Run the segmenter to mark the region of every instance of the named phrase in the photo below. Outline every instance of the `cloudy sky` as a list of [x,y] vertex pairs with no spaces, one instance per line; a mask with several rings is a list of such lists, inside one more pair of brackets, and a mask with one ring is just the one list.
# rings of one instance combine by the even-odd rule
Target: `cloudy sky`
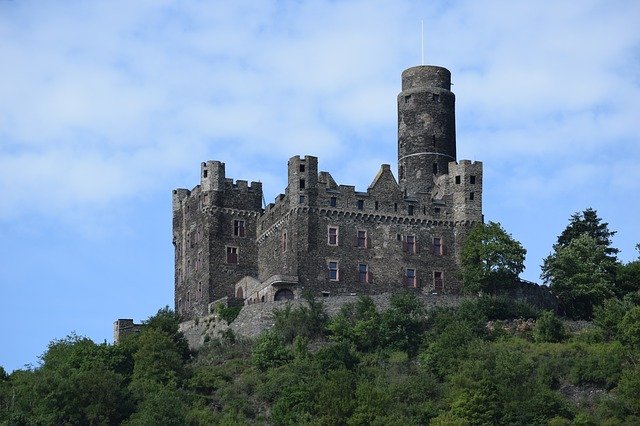
[[634,0],[528,1],[234,1],[0,1],[0,300],[0,364],[8,370],[35,363],[50,341],[75,331],[99,342],[112,340],[112,322],[117,318],[144,319],[172,301],[171,189],[197,185],[200,161],[214,158],[226,163],[228,177],[262,181],[268,202],[285,188],[286,160],[295,154],[319,156],[321,169],[330,171],[338,182],[365,190],[382,162],[396,165],[396,101],[402,69],[421,64],[420,23],[424,19],[424,62],[451,69],[457,99],[458,157],[485,162],[485,218],[499,222],[528,249],[526,279],[539,281],[540,265],[572,213],[591,206],[618,232],[614,239],[624,261],[635,259],[640,232],[636,219],[640,206],[640,2]]

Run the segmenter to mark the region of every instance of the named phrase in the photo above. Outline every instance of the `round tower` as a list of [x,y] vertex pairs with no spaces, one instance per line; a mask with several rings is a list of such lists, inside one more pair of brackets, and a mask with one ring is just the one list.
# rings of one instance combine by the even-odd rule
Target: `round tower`
[[436,66],[417,66],[405,70],[402,74],[402,90],[398,96],[398,174],[400,186],[407,196],[414,196],[420,193],[429,193],[433,187],[435,178],[440,175],[448,173],[448,163],[456,160],[455,115],[455,95],[450,91],[451,81],[451,72],[445,68]]

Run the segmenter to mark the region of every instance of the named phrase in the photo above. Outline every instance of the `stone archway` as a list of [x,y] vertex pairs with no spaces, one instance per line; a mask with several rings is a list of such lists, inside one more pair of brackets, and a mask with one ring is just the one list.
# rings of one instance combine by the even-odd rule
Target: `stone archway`
[[291,290],[287,288],[284,288],[279,290],[275,293],[274,300],[275,301],[289,300],[293,300],[294,298],[294,294]]

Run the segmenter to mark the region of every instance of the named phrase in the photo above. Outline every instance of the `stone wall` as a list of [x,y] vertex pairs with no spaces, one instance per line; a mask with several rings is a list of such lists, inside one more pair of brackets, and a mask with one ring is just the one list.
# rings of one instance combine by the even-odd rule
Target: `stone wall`
[[[188,341],[191,348],[196,349],[203,345],[209,339],[219,337],[220,333],[230,329],[238,336],[249,338],[254,338],[274,326],[273,313],[275,309],[283,309],[288,303],[295,307],[307,302],[303,299],[297,299],[290,301],[273,301],[243,306],[237,318],[229,325],[218,317],[216,313],[194,320],[190,320],[180,324],[180,330]],[[522,281],[520,285],[510,290],[505,291],[500,295],[517,300],[524,300],[541,309],[548,309],[553,310],[557,308],[557,299],[549,292],[548,287],[529,282]],[[473,299],[473,296],[467,296],[451,294],[429,294],[419,291],[415,291],[415,295],[420,299],[428,311],[438,307],[458,307],[463,300]],[[330,316],[336,315],[345,304],[357,302],[358,296],[343,295],[319,298]],[[369,296],[374,302],[378,311],[382,312],[390,308],[390,300],[393,293],[388,292]]]

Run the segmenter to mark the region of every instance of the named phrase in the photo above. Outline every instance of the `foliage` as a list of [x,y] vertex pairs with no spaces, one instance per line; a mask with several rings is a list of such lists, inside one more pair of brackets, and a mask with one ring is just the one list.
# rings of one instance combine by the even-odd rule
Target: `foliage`
[[620,322],[618,335],[621,342],[631,346],[640,347],[640,306],[634,306],[627,312],[625,314]]
[[[161,319],[152,318],[144,330],[115,346],[97,345],[85,337],[72,336],[52,342],[37,368],[0,375],[0,424],[287,424],[402,425],[435,424],[638,424],[640,409],[637,396],[640,392],[640,350],[637,341],[639,306],[633,297],[607,302],[595,312],[599,338],[586,338],[584,333],[559,339],[558,319],[549,312],[540,313],[533,336],[488,333],[487,319],[508,318],[532,308],[525,306],[511,309],[505,299],[489,297],[466,301],[456,308],[436,308],[427,312],[412,292],[394,296],[388,309],[378,312],[370,297],[359,298],[326,323],[324,309],[310,308],[283,316],[282,324],[254,339],[213,337],[195,356],[183,356],[180,333],[171,325],[171,312],[160,312]],[[603,395],[578,402],[568,390],[587,395]],[[311,324],[290,325],[294,318]],[[612,331],[604,337],[603,328]]]
[[524,264],[526,249],[503,229],[499,223],[490,222],[475,227],[471,230],[461,251],[461,276],[465,290],[469,292],[479,292],[492,293],[502,288],[512,286],[517,280],[519,275],[524,269]]
[[308,306],[301,305],[295,308],[289,303],[282,309],[278,309],[273,311],[274,323],[274,330],[283,338],[286,343],[291,343],[297,335],[309,338],[314,338],[320,336],[324,333],[325,327],[328,321],[328,316],[321,301],[315,299],[311,293],[305,293],[304,298]]
[[566,246],[557,246],[555,252],[545,258],[542,268],[542,277],[545,283],[549,285],[551,290],[559,299],[565,310],[566,315],[575,319],[591,319],[595,307],[614,295],[613,288],[612,261],[607,255],[603,246],[599,245],[595,239],[585,233],[571,240]]
[[380,331],[381,339],[384,346],[392,349],[405,351],[411,356],[415,355],[421,343],[424,331],[426,330],[426,322],[424,306],[412,293],[407,292],[405,293],[395,294],[391,297],[390,304],[390,308],[383,313],[381,318]]
[[558,237],[555,248],[567,247],[575,239],[585,234],[594,239],[596,244],[604,249],[605,254],[612,259],[615,259],[615,255],[620,251],[616,248],[611,247],[611,237],[615,235],[617,231],[610,231],[608,228],[608,223],[604,222],[597,216],[597,211],[591,208],[588,208],[581,212],[577,212],[571,215],[569,224]]
[[537,342],[542,342],[555,343],[563,341],[567,336],[562,321],[555,316],[553,312],[549,311],[544,311],[537,319],[533,333],[534,340]]
[[610,298],[601,305],[594,308],[594,316],[593,321],[602,331],[605,338],[609,339],[613,339],[617,338],[620,332],[620,324],[626,312],[630,310],[634,305],[632,301],[628,298],[622,300],[615,298]]
[[640,259],[626,263],[621,263],[617,265],[615,276],[615,289],[618,297],[623,297],[624,295],[636,293],[640,292]]
[[242,306],[224,306],[223,304],[219,304],[216,309],[218,315],[222,320],[226,321],[228,325],[232,323],[237,317],[242,309]]
[[264,332],[258,339],[252,353],[252,358],[253,362],[260,370],[264,371],[270,368],[276,367],[285,363],[292,359],[292,353],[285,345],[283,338],[275,332]]

